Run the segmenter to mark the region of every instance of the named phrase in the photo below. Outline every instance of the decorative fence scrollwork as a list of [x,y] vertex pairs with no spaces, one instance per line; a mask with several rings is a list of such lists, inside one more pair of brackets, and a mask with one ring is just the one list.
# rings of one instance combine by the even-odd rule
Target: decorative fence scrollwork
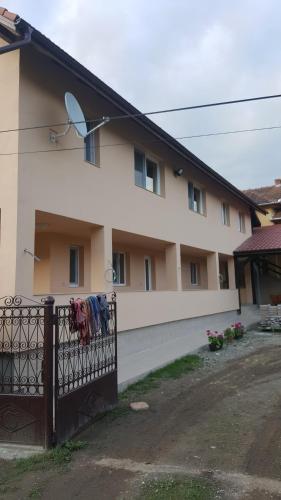
[[86,346],[81,344],[78,337],[70,329],[70,305],[58,306],[54,309],[54,297],[48,297],[39,302],[18,295],[14,297],[7,296],[0,298],[0,442],[7,441],[16,443],[37,444],[49,447],[56,441],[61,442],[70,437],[89,421],[96,413],[114,405],[117,400],[117,339],[116,316],[116,297],[113,293],[109,307],[109,317],[106,333],[101,329],[92,336]]

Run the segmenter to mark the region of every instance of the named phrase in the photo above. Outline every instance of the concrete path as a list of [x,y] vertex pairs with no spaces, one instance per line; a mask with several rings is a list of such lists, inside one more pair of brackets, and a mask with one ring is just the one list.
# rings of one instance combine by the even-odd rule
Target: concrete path
[[222,331],[236,321],[241,321],[246,327],[259,321],[259,310],[257,306],[243,306],[241,316],[234,311],[206,316],[138,329],[133,331],[124,332],[118,333],[118,383],[119,391],[123,390],[130,384],[136,381],[152,371],[165,365],[174,360],[191,352],[207,343],[206,332],[207,329]]

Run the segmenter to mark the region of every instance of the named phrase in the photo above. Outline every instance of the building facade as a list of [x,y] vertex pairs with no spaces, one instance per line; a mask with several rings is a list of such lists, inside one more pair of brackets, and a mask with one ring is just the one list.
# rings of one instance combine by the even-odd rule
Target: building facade
[[[67,303],[70,297],[83,297],[93,293],[117,291],[118,300],[118,327],[120,331],[237,309],[239,303],[235,280],[233,251],[251,235],[251,213],[258,208],[255,203],[196,157],[146,117],[113,119],[84,141],[71,128],[68,134],[51,141],[53,136],[64,131],[67,120],[64,99],[66,90],[76,96],[89,123],[104,116],[132,115],[138,112],[131,105],[35,29],[31,32],[29,24],[4,9],[0,10],[0,95],[1,100],[0,135],[0,184],[1,232],[0,255],[0,296],[21,294],[32,299],[53,294],[57,303]],[[247,273],[243,302],[252,302],[250,277]]]

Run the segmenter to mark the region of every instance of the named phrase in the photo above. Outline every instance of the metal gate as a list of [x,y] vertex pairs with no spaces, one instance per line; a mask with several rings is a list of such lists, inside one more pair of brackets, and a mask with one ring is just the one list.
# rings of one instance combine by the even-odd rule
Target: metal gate
[[53,426],[52,403],[52,351],[53,347],[52,332],[53,327],[49,320],[50,306],[41,304],[22,306],[22,298],[17,297],[4,297],[0,306],[0,442],[39,445],[49,447],[52,442]]
[[81,345],[76,333],[71,333],[70,324],[70,306],[56,306],[55,361],[55,425],[56,439],[58,443],[65,441],[92,420],[95,415],[113,407],[117,401],[117,346],[116,323],[116,302],[109,302],[109,319],[106,333],[100,330],[92,337],[87,345]]
[[37,445],[48,448],[57,442],[61,443],[75,434],[97,414],[113,407],[117,401],[117,346],[116,301],[109,302],[110,317],[106,334],[100,331],[85,345],[81,345],[78,336],[70,331],[70,305],[54,307],[54,299],[48,296],[42,304],[22,305],[22,298],[17,296],[0,299],[0,340],[0,442]]

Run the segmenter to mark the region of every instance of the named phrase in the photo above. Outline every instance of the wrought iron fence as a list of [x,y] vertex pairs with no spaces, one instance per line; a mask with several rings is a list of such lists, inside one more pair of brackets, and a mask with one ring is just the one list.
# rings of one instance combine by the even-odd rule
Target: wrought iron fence
[[71,313],[70,306],[56,306],[56,356],[57,360],[56,367],[56,375],[57,395],[62,396],[99,378],[116,370],[117,369],[116,328],[116,305],[113,301],[108,303],[109,309],[109,317],[106,332],[100,327],[98,331],[91,337],[86,345],[81,345],[79,334],[71,331],[70,324],[71,320],[70,315]]
[[109,316],[86,342],[81,342],[81,336],[73,332],[71,325],[71,305],[57,306],[54,311],[54,297],[47,297],[43,303],[36,302],[30,299],[31,305],[22,305],[22,296],[0,298],[0,440],[16,443],[41,444],[47,448],[56,442],[62,442],[73,435],[97,413],[113,406],[117,400],[117,333],[115,296],[109,304]]
[[45,308],[44,304],[22,305],[22,299],[18,296],[14,297],[4,297],[2,300],[4,305],[0,305],[0,394],[23,394],[29,396],[42,395],[44,391],[43,385],[42,368],[44,353],[44,322]]

